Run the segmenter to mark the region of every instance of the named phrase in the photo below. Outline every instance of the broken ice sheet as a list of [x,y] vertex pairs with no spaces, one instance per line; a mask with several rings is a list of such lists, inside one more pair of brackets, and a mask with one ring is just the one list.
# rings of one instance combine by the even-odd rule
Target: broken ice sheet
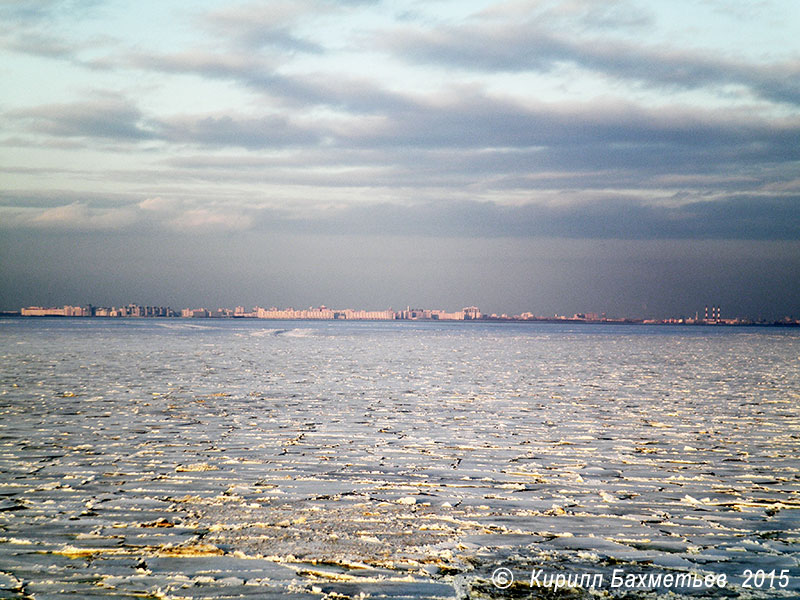
[[[797,461],[800,417],[792,392],[800,388],[796,363],[800,343],[794,331],[607,327],[570,330],[541,325],[451,327],[440,324],[286,324],[267,335],[264,322],[214,321],[199,329],[183,322],[82,322],[24,321],[4,330],[4,375],[0,386],[0,585],[41,598],[68,592],[79,596],[228,597],[357,597],[361,593],[387,597],[442,598],[484,594],[494,566],[558,566],[565,569],[655,568],[712,570],[735,575],[747,568],[791,569],[791,593],[796,593],[800,495]],[[737,586],[725,592],[746,597]]]

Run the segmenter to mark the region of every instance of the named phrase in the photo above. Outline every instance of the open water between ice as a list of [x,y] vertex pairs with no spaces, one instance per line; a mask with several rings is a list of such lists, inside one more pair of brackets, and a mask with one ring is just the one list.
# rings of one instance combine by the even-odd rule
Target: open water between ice
[[[799,598],[800,589],[800,331],[786,329],[535,324],[282,322],[231,320],[2,319],[0,333],[0,598],[541,598],[626,597]],[[657,576],[726,576],[725,586],[675,587]],[[552,585],[559,575],[595,577],[564,590]],[[611,586],[614,576],[631,578],[631,586]]]

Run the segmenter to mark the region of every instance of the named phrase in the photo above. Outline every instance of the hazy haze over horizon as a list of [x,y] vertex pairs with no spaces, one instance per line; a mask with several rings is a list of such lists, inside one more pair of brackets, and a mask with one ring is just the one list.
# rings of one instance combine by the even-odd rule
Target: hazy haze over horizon
[[800,6],[790,0],[674,2],[560,0],[397,2],[311,0],[235,3],[206,0],[194,3],[43,0],[0,4],[0,310],[33,305],[151,303],[174,306],[328,306],[378,309],[411,305],[450,309],[476,304],[486,312],[596,312],[635,317],[692,315],[706,304],[721,304],[724,316],[800,317],[800,60]]

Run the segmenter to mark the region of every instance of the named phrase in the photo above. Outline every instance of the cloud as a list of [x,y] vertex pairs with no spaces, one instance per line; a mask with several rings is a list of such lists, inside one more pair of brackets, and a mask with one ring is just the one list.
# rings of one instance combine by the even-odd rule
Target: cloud
[[138,141],[154,138],[154,133],[145,126],[143,114],[135,105],[120,97],[113,95],[104,95],[99,98],[76,102],[42,105],[34,107],[9,111],[7,115],[15,119],[23,120],[29,131],[59,137],[77,137],[100,138],[128,141]]
[[86,203],[74,202],[73,203],[43,210],[36,215],[28,219],[29,226],[36,228],[65,229],[72,230],[110,230],[121,229],[134,223],[136,219],[135,213],[128,208],[108,209],[90,208]]
[[215,116],[179,116],[160,122],[160,135],[165,139],[173,142],[220,146],[234,146],[248,148],[282,147],[300,144],[314,144],[320,140],[320,136],[312,130],[294,124],[287,117],[276,115],[248,118],[225,115]]
[[[793,62],[758,64],[663,44],[633,42],[619,30],[647,32],[653,17],[622,2],[596,3],[585,0],[499,3],[470,19],[401,27],[373,36],[320,36],[321,26],[344,23],[354,3],[305,0],[221,7],[186,24],[201,28],[148,51],[132,44],[128,53],[106,57],[108,70],[98,74],[98,88],[126,90],[121,82],[134,72],[136,85],[125,92],[95,92],[73,100],[5,110],[3,128],[15,135],[0,141],[6,150],[26,147],[26,158],[42,148],[37,163],[6,167],[2,174],[31,182],[51,168],[51,158],[71,143],[86,148],[132,150],[130,166],[95,164],[87,153],[80,171],[60,166],[49,171],[67,189],[77,176],[108,177],[125,195],[104,205],[97,197],[55,195],[49,206],[18,204],[29,223],[58,227],[83,222],[86,226],[179,229],[358,231],[457,236],[724,237],[788,238],[795,234],[796,163],[800,160],[800,120],[783,106],[776,110],[733,103],[691,104],[693,95],[669,96],[649,105],[635,99],[642,86],[658,89],[715,89],[730,83],[777,102],[796,102],[800,70]],[[558,73],[565,63],[592,71],[613,84],[584,99],[546,102],[513,90],[500,90],[489,74],[529,71]],[[442,80],[418,86],[390,82],[372,71],[378,47],[390,50],[387,69],[395,59],[434,65]],[[201,108],[158,103],[182,73],[188,85],[199,80],[205,96]],[[70,49],[38,28],[42,56],[58,57]],[[350,63],[354,52],[370,53],[369,69]],[[20,17],[20,23],[48,23],[49,15]],[[346,47],[340,63],[334,60],[342,48],[325,47],[333,39]],[[236,93],[213,94],[227,82]],[[308,207],[323,208],[322,213],[299,216]]]
[[552,71],[565,62],[574,64],[609,77],[643,83],[656,89],[671,88],[694,89],[725,86],[731,84],[743,86],[756,96],[776,102],[800,104],[800,61],[792,61],[758,64],[734,60],[709,51],[695,51],[664,46],[650,46],[597,35],[576,36],[550,28],[537,17],[526,21],[476,22],[432,28],[408,26],[381,33],[374,42],[390,50],[397,59],[460,67],[468,71],[487,72]]
[[368,76],[349,73],[332,73],[326,72],[285,74],[280,71],[283,62],[270,55],[265,56],[260,53],[248,53],[239,49],[217,52],[210,52],[201,48],[173,53],[157,53],[137,52],[120,59],[118,63],[147,71],[162,72],[172,74],[190,74],[210,79],[236,82],[248,90],[258,93],[261,101],[280,110],[308,110],[322,106],[361,114],[366,113],[372,114],[413,108],[414,103],[408,96],[387,90]]
[[517,205],[465,200],[445,202],[426,201],[410,205],[383,202],[359,206],[317,207],[310,211],[254,204],[247,207],[237,203],[157,197],[111,207],[80,202],[41,208],[25,208],[6,203],[0,209],[6,227],[21,228],[79,230],[116,230],[204,232],[211,231],[251,231],[335,235],[369,235],[462,238],[550,238],[656,240],[663,239],[800,240],[800,195],[754,197],[740,193],[717,199],[698,199],[670,205],[653,203],[642,199],[609,196],[586,202],[562,202],[532,201]]
[[198,208],[182,212],[166,222],[169,227],[183,231],[212,230],[245,230],[251,228],[253,221],[251,217],[237,210],[231,211],[222,211],[203,208]]
[[34,2],[19,2],[11,0],[4,0],[0,5],[0,13],[4,18],[21,24],[38,23],[55,19],[80,19],[91,13],[95,8],[102,4],[102,0],[38,0]]
[[539,2],[531,2],[527,0],[516,0],[491,4],[474,15],[472,20],[519,23],[535,19],[542,22],[546,22],[549,27],[568,27],[574,31],[597,30],[640,30],[653,24],[654,18],[652,12],[628,0],[607,0],[599,3],[594,0],[562,0]]
[[[184,210],[206,208],[217,214],[247,214],[246,218],[216,220],[219,227],[246,227],[259,221],[247,208],[257,203],[303,207],[387,202],[401,206],[437,201],[494,202],[498,205],[556,203],[572,205],[619,200],[641,204],[685,205],[691,202],[724,200],[736,192],[757,204],[764,197],[781,197],[793,193],[796,176],[792,164],[800,159],[800,119],[766,120],[737,109],[711,111],[688,106],[647,108],[611,97],[600,102],[522,103],[490,95],[478,86],[456,86],[417,98],[376,88],[376,96],[383,92],[393,97],[381,112],[360,114],[307,110],[247,114],[243,111],[162,116],[144,114],[136,105],[120,97],[101,98],[79,103],[28,108],[12,116],[31,131],[45,131],[57,139],[77,139],[91,145],[92,138],[129,144],[157,141],[165,149],[112,175],[136,184],[148,197],[212,198],[219,193],[227,207],[187,205]],[[567,235],[571,229],[551,215],[548,228],[529,228],[537,235]],[[199,214],[180,225],[189,227],[214,220],[210,214]],[[73,176],[97,175],[88,163]],[[23,170],[5,168],[9,176],[24,175]],[[761,224],[756,235],[769,237],[771,233]],[[723,235],[700,228],[697,235]],[[574,230],[593,231],[585,223]],[[379,111],[380,99],[368,108]],[[72,173],[59,169],[62,180]],[[129,182],[120,187],[130,196]],[[139,146],[147,151],[155,144]],[[671,235],[687,235],[673,229]]]
[[255,221],[255,211],[229,204],[204,205],[202,201],[187,201],[169,198],[154,197],[135,203],[74,201],[68,204],[59,204],[55,197],[49,202],[41,201],[42,206],[20,206],[12,201],[0,201],[0,228],[62,231],[133,231],[137,233],[175,231],[202,233],[216,231],[241,231],[251,229]]
[[515,238],[654,239],[695,239],[800,240],[800,196],[759,198],[735,195],[721,200],[694,201],[676,206],[653,205],[640,201],[608,198],[604,201],[578,204],[544,204],[535,202],[514,206],[472,201],[428,203],[410,206],[384,204],[317,211],[313,216],[297,219],[272,212],[266,213],[259,226],[269,229],[334,234],[412,235],[480,238],[509,237]]
[[139,202],[136,206],[140,222],[151,228],[159,229],[163,228],[179,231],[187,231],[204,232],[217,230],[228,231],[245,230],[250,229],[253,224],[253,216],[239,206],[231,205],[217,204],[210,206],[198,206],[199,202],[195,202],[173,198],[152,197]]
[[104,2],[101,0],[38,0],[34,2],[20,2],[10,1],[0,2],[0,47],[16,52],[35,56],[79,62],[77,55],[80,51],[106,44],[109,40],[107,36],[76,41],[69,38],[69,34],[64,32],[75,29],[75,24],[89,19],[96,14],[96,9]]
[[313,18],[326,8],[322,2],[283,1],[279,0],[273,2],[231,6],[209,13],[206,17],[207,28],[230,41],[236,46],[256,50],[266,47],[293,52],[320,53],[324,50],[320,45],[294,33],[293,30],[298,23]]
[[9,111],[4,115],[9,119],[22,124],[28,132],[61,138],[94,138],[129,143],[157,140],[182,144],[259,148],[317,143],[321,136],[310,127],[297,124],[287,117],[279,114],[247,117],[237,112],[235,116],[227,114],[183,114],[166,117],[146,116],[135,104],[119,96],[61,104],[51,104]]
[[324,44],[314,40],[311,34],[300,33],[304,29],[308,29],[310,25],[318,24],[322,27],[335,27],[339,24],[325,21],[330,17],[346,18],[356,7],[379,3],[379,0],[272,0],[267,3],[261,2],[238,4],[212,11],[203,16],[202,21],[204,28],[229,44],[232,48],[244,49],[251,52],[262,52],[266,50],[280,54],[323,54],[326,50]]
[[[184,142],[215,143],[253,148],[275,147],[281,143],[332,141],[333,146],[363,148],[521,148],[546,147],[552,151],[543,156],[551,169],[560,160],[568,161],[562,167],[573,168],[584,158],[589,169],[616,160],[632,160],[631,166],[643,161],[694,164],[700,151],[712,149],[708,156],[714,162],[728,162],[747,153],[747,160],[785,160],[797,155],[795,140],[798,132],[798,119],[772,120],[753,114],[752,110],[731,108],[713,110],[686,105],[642,106],[628,100],[610,97],[589,99],[584,102],[545,103],[530,99],[515,100],[488,94],[480,84],[465,85],[445,82],[438,91],[424,94],[389,90],[371,78],[325,74],[279,74],[267,60],[235,54],[189,54],[140,56],[135,60],[166,72],[189,73],[237,82],[270,98],[265,107],[271,115],[246,117],[241,115],[177,116],[165,123],[166,137]],[[647,74],[647,60],[637,66]],[[479,41],[475,51],[487,55]],[[456,55],[461,56],[460,47],[453,47]],[[462,43],[469,44],[470,35]]]
[[147,212],[159,213],[170,212],[175,212],[180,210],[182,205],[180,201],[173,198],[151,197],[143,200],[136,205],[140,210]]
[[27,54],[52,58],[63,58],[68,59],[73,57],[77,49],[76,45],[54,36],[33,31],[25,33],[16,32],[7,33],[4,37],[3,45],[10,50]]
[[263,57],[240,51],[216,52],[199,49],[194,49],[164,54],[147,53],[139,51],[130,53],[119,59],[120,65],[137,68],[148,71],[162,72],[172,74],[194,74],[210,78],[237,79],[241,78],[246,74],[250,77],[255,77],[271,71],[278,63]]

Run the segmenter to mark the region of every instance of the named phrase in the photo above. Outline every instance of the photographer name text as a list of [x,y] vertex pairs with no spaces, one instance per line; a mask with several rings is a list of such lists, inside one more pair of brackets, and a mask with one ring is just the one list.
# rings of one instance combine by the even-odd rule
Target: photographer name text
[[[554,592],[562,589],[575,588],[579,589],[602,588],[626,590],[659,589],[683,589],[706,590],[714,588],[723,588],[734,583],[745,589],[784,589],[790,586],[790,573],[788,569],[767,571],[746,569],[731,579],[726,573],[668,572],[635,573],[615,568],[610,575],[602,573],[567,573],[562,571],[548,572],[542,569],[532,569],[528,583],[530,587],[551,588]],[[494,586],[501,589],[509,588],[514,582],[514,574],[508,568],[499,568],[491,575]]]

